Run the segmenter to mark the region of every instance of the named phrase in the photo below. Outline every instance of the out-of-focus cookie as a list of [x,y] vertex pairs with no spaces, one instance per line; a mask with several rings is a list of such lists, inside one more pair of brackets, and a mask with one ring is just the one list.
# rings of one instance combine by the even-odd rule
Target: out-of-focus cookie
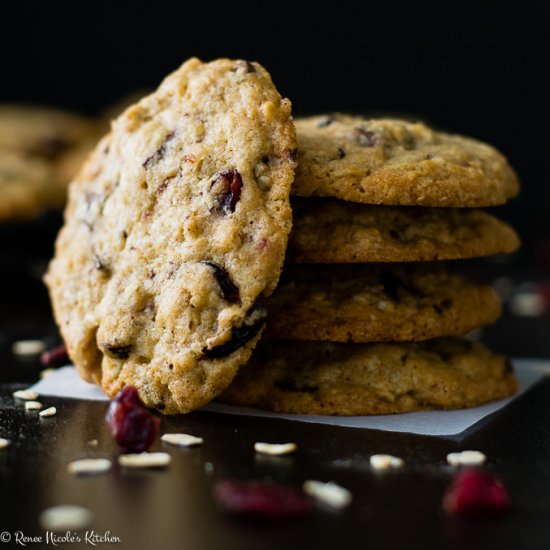
[[269,302],[268,334],[273,337],[300,340],[324,340],[336,342],[363,342],[425,340],[439,337],[462,336],[474,329],[495,322],[501,311],[500,301],[493,289],[487,286],[470,282],[457,275],[449,273],[439,264],[390,264],[310,266],[286,268],[279,286]]
[[223,402],[284,413],[351,416],[401,413],[429,409],[454,409],[476,406],[489,401],[508,397],[516,391],[517,384],[508,360],[504,357],[493,353],[480,343],[451,339],[409,343],[349,344],[322,342],[261,341],[248,365],[242,368],[230,386],[219,398]]
[[45,211],[62,209],[65,203],[68,183],[77,172],[87,153],[91,150],[99,138],[94,132],[94,125],[83,117],[54,109],[21,105],[0,105],[0,178],[0,184],[5,191],[0,209],[0,221],[30,220]]
[[127,384],[135,385],[144,403],[170,414],[187,412],[210,401],[230,383],[240,365],[247,361],[264,325],[265,313],[258,300],[272,292],[278,280],[291,225],[289,193],[295,167],[296,145],[289,101],[280,97],[267,72],[257,63],[224,59],[205,64],[192,58],[165,79],[157,91],[125,111],[113,124],[111,134],[103,139],[71,186],[65,225],[58,236],[55,255],[46,277],[56,318],[71,357],[82,376],[100,384],[111,397]]
[[48,159],[55,159],[77,144],[89,134],[91,123],[81,116],[49,108],[25,105],[0,105],[0,149],[26,155],[30,155]]
[[422,124],[390,119],[372,119],[337,114],[295,120],[299,146],[299,165],[293,187],[293,194],[303,196],[330,196],[350,201],[374,204],[449,207],[473,207],[499,205],[517,194],[519,187],[516,175],[504,157],[493,147],[470,138],[434,131]]
[[287,252],[287,263],[343,263],[402,262],[461,259],[513,252],[519,247],[520,241],[515,231],[508,225],[491,215],[478,209],[438,208],[367,205],[326,198],[313,198],[301,199],[296,198],[292,201],[293,215],[293,226]]
[[49,162],[40,158],[28,157],[12,152],[8,152],[0,150],[0,222],[15,220],[25,220],[35,217],[45,210],[61,207],[64,202],[64,195],[54,170]]

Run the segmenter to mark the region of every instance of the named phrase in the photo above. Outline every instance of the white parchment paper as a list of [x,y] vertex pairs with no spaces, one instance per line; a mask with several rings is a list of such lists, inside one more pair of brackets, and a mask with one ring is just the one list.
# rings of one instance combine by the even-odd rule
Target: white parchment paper
[[[345,417],[272,413],[259,410],[216,403],[209,404],[200,410],[222,414],[248,415],[291,420],[309,423],[317,423],[356,428],[363,428],[438,436],[449,436],[461,433],[488,416],[500,410],[545,376],[550,375],[550,360],[526,359],[514,359],[513,366],[520,384],[520,388],[516,395],[510,398],[493,402],[474,408],[449,411],[431,411],[379,416],[363,416]],[[85,400],[108,401],[104,393],[96,386],[80,379],[73,366],[68,366],[59,369],[53,374],[43,379],[32,387],[40,396],[52,396]]]

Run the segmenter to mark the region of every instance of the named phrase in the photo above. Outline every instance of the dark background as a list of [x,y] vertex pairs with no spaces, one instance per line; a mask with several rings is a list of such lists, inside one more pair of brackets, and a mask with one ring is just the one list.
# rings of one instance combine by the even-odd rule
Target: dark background
[[306,9],[298,4],[258,3],[244,7],[233,2],[193,4],[189,2],[80,2],[76,3],[30,2],[3,3],[0,15],[0,101],[24,101],[55,105],[93,114],[131,91],[155,87],[165,75],[193,54],[207,60],[222,56],[259,60],[271,73],[281,93],[291,98],[296,115],[334,110],[412,115],[445,129],[486,140],[503,151],[520,174],[524,191],[504,212],[504,216],[518,227],[526,243],[525,253],[529,258],[542,234],[550,235],[550,200],[548,159],[549,39],[550,4],[543,2],[387,2],[340,3],[315,4]]

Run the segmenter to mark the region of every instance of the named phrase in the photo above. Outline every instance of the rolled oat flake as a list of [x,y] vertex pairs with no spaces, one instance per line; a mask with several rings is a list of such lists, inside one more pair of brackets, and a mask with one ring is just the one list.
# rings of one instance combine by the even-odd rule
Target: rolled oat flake
[[89,509],[76,505],[59,505],[44,510],[40,515],[39,522],[44,529],[54,531],[77,530],[84,529],[93,523],[93,514]]

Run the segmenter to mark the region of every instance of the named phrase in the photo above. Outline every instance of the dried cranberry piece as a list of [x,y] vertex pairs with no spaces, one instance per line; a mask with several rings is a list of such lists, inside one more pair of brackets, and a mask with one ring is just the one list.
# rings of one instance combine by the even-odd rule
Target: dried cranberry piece
[[239,289],[231,280],[228,273],[225,269],[214,263],[209,261],[201,262],[209,266],[213,271],[214,277],[220,287],[224,299],[231,303],[236,303],[240,301],[240,294]]
[[281,484],[252,481],[223,480],[217,483],[214,488],[214,497],[217,503],[224,511],[235,514],[271,520],[299,519],[305,517],[311,509],[311,502],[302,492],[293,487]]
[[157,162],[163,158],[167,148],[168,143],[175,137],[175,132],[169,132],[160,146],[157,150],[142,163],[142,167],[149,168],[153,164]]
[[240,173],[235,169],[225,171],[220,172],[216,178],[210,183],[210,189],[217,195],[216,200],[217,202],[216,209],[226,215],[235,211],[236,205],[240,199],[243,183]]
[[145,408],[139,397],[137,390],[132,386],[126,386],[121,390],[110,404],[106,414],[106,420],[110,427],[114,438],[124,453],[137,453],[146,451],[151,445],[157,436],[160,424],[160,420]]
[[489,473],[473,469],[459,472],[443,498],[443,507],[448,514],[458,516],[485,515],[493,515],[502,514],[510,510],[511,502],[507,490],[498,478]]
[[53,368],[62,366],[68,364],[70,361],[67,350],[65,345],[60,345],[54,348],[43,352],[40,357],[40,361],[42,365]]
[[132,345],[124,345],[104,344],[104,350],[107,355],[114,358],[123,360],[128,358],[132,349]]
[[354,138],[357,143],[362,146],[367,147],[371,147],[375,146],[378,140],[377,136],[374,132],[361,127],[354,128]]
[[[232,327],[231,337],[227,342],[211,349],[205,348],[202,351],[205,356],[209,358],[222,358],[230,355],[243,346],[258,334],[265,323],[265,311],[253,306],[248,314],[249,321],[238,327]],[[254,316],[256,320],[251,320],[253,313],[257,313]]]

